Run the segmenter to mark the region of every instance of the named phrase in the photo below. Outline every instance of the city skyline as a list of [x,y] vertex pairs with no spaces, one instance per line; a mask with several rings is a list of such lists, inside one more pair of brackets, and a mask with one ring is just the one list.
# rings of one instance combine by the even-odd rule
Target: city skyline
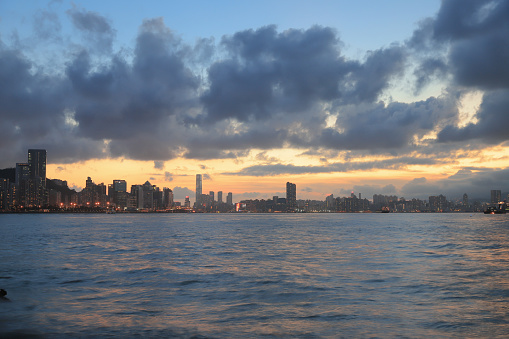
[[442,194],[430,196],[425,200],[413,198],[409,199],[392,195],[374,194],[372,200],[362,197],[362,193],[351,192],[350,196],[336,197],[332,194],[326,196],[324,200],[297,199],[297,184],[286,181],[286,193],[284,197],[276,195],[266,199],[240,199],[234,202],[232,192],[228,192],[225,204],[222,199],[222,191],[217,191],[217,201],[213,190],[203,195],[202,174],[196,174],[195,201],[191,202],[189,195],[185,197],[184,203],[177,201],[172,189],[167,187],[159,187],[147,181],[143,184],[132,184],[128,190],[127,180],[117,179],[110,184],[96,184],[91,177],[87,177],[85,188],[78,192],[69,188],[66,180],[46,178],[47,153],[46,149],[28,149],[27,163],[16,163],[16,168],[0,169],[0,211],[9,212],[39,211],[68,212],[163,212],[174,213],[191,212],[214,213],[249,212],[261,213],[330,212],[379,212],[383,213],[394,212],[412,213],[421,212],[483,212],[487,214],[496,210],[504,211],[509,201],[509,193],[491,189],[489,202],[479,199],[469,200],[468,194],[464,193],[461,200],[449,200]]
[[18,156],[28,149],[48,150],[47,177],[65,180],[76,190],[84,189],[87,176],[108,184],[118,179],[141,184],[147,181],[160,187],[173,187],[177,195],[196,196],[196,173],[201,173],[202,192],[233,192],[236,200],[285,196],[284,182],[297,183],[297,199],[323,200],[327,195],[348,196],[353,191],[367,197],[379,194],[422,199],[443,194],[450,199],[462,199],[464,192],[474,198],[490,198],[490,191],[509,188],[509,133],[504,124],[509,95],[509,38],[509,1],[358,1],[294,1],[238,3],[233,1],[203,2],[130,1],[119,10],[117,2],[79,1],[39,2],[30,7],[16,1],[0,2],[0,82],[4,84],[0,99],[0,169],[26,161]]

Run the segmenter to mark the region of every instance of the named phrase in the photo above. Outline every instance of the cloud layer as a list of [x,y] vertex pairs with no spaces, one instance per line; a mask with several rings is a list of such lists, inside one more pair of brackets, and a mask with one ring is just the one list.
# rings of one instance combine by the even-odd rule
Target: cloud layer
[[[154,161],[157,169],[163,161],[179,157],[191,159],[244,158],[251,149],[264,150],[287,148],[301,149],[303,153],[352,152],[358,157],[365,155],[384,155],[387,160],[329,164],[325,166],[299,166],[281,162],[262,162],[234,174],[245,175],[340,172],[362,169],[398,169],[415,163],[434,164],[451,161],[450,155],[461,151],[507,143],[509,133],[504,123],[509,104],[509,1],[443,1],[436,17],[425,18],[407,40],[369,52],[360,60],[347,59],[342,53],[342,42],[334,28],[317,26],[302,30],[293,29],[279,31],[275,25],[241,31],[225,36],[217,43],[210,39],[202,39],[191,45],[184,43],[161,18],[147,19],[141,23],[134,45],[115,50],[116,29],[110,21],[99,13],[76,7],[69,9],[63,18],[48,10],[39,12],[34,19],[34,36],[40,44],[47,43],[46,55],[59,55],[50,63],[30,52],[26,42],[16,40],[0,41],[0,135],[1,167],[12,166],[29,147],[47,148],[54,163],[116,157]],[[440,96],[412,102],[380,101],[389,96],[396,83],[406,82],[418,92],[438,79],[447,90]],[[482,104],[471,123],[461,124],[458,102],[461,95],[470,91],[483,91]],[[61,26],[64,20],[73,25],[76,35],[64,37]]]

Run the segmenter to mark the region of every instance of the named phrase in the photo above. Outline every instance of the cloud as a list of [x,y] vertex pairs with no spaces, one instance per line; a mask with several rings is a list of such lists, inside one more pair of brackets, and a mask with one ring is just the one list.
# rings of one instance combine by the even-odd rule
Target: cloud
[[433,37],[438,40],[448,41],[450,46],[449,57],[449,63],[456,80],[461,84],[467,86],[477,86],[490,89],[503,87],[509,88],[509,46],[509,23],[507,19],[509,15],[509,3],[505,1],[468,1],[454,0],[443,3],[433,26]]
[[405,184],[401,189],[401,193],[405,195],[414,197],[416,196],[437,195],[443,192],[438,186],[428,182],[425,177],[419,177],[421,178],[416,178]]
[[456,103],[448,98],[436,98],[432,97],[426,100],[408,104],[396,102],[390,103],[386,106],[383,102],[367,106],[360,106],[346,107],[345,112],[336,124],[336,128],[324,128],[315,145],[334,149],[344,150],[361,149],[395,149],[402,148],[413,142],[415,136],[422,136],[435,129],[442,120],[449,119],[457,114]]
[[184,200],[186,196],[193,197],[194,199],[195,193],[195,192],[186,187],[181,187],[177,186],[173,188],[174,199],[177,200]]
[[346,60],[340,53],[340,41],[333,29],[326,27],[315,26],[305,30],[292,29],[278,33],[275,26],[267,26],[258,29],[238,32],[231,36],[223,36],[222,45],[229,57],[216,62],[209,68],[208,75],[210,86],[201,97],[205,112],[196,122],[201,123],[212,123],[229,119],[235,119],[242,122],[267,120],[278,114],[293,114],[304,112],[321,103],[337,100],[344,102],[371,102],[377,99],[378,95],[389,86],[389,80],[402,72],[405,56],[403,49],[397,46],[370,52],[364,63]]
[[[437,16],[423,21],[407,44],[420,55],[428,55],[417,69],[416,74],[421,85],[427,82],[430,74],[446,75],[452,78],[452,85],[472,90],[480,90],[485,92],[480,110],[476,114],[477,122],[460,127],[453,123],[446,123],[438,134],[439,142],[459,142],[480,141],[487,144],[496,144],[507,141],[509,136],[500,123],[503,116],[509,92],[509,46],[509,3],[505,1],[469,1],[454,0],[443,2]],[[430,57],[430,50],[435,52]]]
[[164,169],[164,161],[154,161],[154,168],[156,169],[160,169],[160,170]]
[[102,53],[111,53],[113,41],[116,33],[106,18],[102,16],[98,13],[77,8],[75,5],[74,7],[66,12],[68,14],[73,24],[82,34],[86,42],[96,51]]
[[46,10],[41,10],[36,12],[33,19],[33,24],[35,33],[38,39],[41,39],[45,41],[49,41],[53,40],[60,41],[61,39],[60,35],[62,26],[58,15],[54,12]]
[[[146,19],[141,23],[133,45],[115,49],[116,32],[112,23],[102,14],[73,6],[63,18],[50,9],[37,12],[33,19],[36,39],[61,47],[62,54],[50,63],[30,50],[28,41],[0,42],[0,146],[2,167],[12,166],[28,148],[46,148],[52,163],[71,163],[90,159],[123,158],[153,161],[156,169],[164,170],[164,161],[177,158],[206,160],[211,159],[254,160],[256,164],[230,174],[252,176],[347,172],[356,170],[405,169],[413,165],[429,166],[455,163],[455,157],[464,157],[482,149],[485,144],[504,144],[509,136],[503,125],[509,94],[509,4],[505,1],[444,1],[435,17],[425,18],[408,40],[371,51],[357,61],[343,55],[340,33],[330,27],[314,26],[307,29],[278,30],[275,25],[233,32],[218,41],[204,38],[191,45],[185,43],[159,18]],[[438,78],[446,91],[440,96],[411,102],[379,101],[389,95],[394,81],[410,81],[405,76],[414,76],[409,86],[421,90]],[[472,123],[462,124],[457,106],[460,92],[484,91],[483,101]],[[287,148],[298,149],[302,155],[322,157],[316,165],[300,166],[277,159],[268,151]],[[64,19],[70,20],[78,36],[63,36]],[[455,177],[441,183],[443,188],[466,183]],[[404,187],[408,193],[421,183],[415,181]],[[471,178],[484,178],[480,173],[472,170]],[[371,156],[383,159],[361,161]],[[166,171],[165,180],[174,177]]]
[[355,171],[359,170],[366,171],[377,169],[404,169],[409,166],[414,165],[435,165],[449,162],[451,160],[443,159],[423,158],[405,157],[380,160],[339,162],[316,166],[317,165],[300,166],[292,164],[284,164],[280,163],[274,164],[248,166],[237,172],[227,172],[222,174],[228,175],[249,176],[263,176],[286,175],[329,173]]
[[477,123],[470,123],[463,127],[458,127],[454,125],[448,125],[443,128],[438,135],[438,142],[457,142],[473,140],[479,140],[489,144],[497,144],[509,140],[509,132],[504,123],[507,118],[507,109],[509,106],[509,90],[499,90],[486,93],[483,98],[481,105],[476,115]]
[[172,173],[168,172],[165,172],[164,176],[164,180],[169,182],[173,181],[173,177]]

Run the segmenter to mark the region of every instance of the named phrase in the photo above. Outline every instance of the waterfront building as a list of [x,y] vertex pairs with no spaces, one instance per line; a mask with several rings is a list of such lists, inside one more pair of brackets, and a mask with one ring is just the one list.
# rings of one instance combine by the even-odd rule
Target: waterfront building
[[46,162],[47,154],[46,150],[42,149],[28,149],[28,160],[30,175],[30,179],[29,183],[30,187],[29,197],[29,205],[38,206],[42,206],[47,204],[46,179]]
[[61,207],[62,201],[62,196],[61,192],[54,189],[50,189],[48,193],[49,197],[49,206],[57,207]]
[[233,205],[233,197],[231,192],[230,192],[227,194],[227,198],[226,203],[230,205]]
[[128,199],[127,184],[126,180],[115,179],[111,185],[109,185],[110,189],[108,193],[111,201],[115,206],[116,208],[125,209],[128,205]]
[[106,193],[107,189],[104,183],[96,184],[92,181],[91,177],[87,177],[86,184],[85,188],[79,193],[81,197],[80,204],[87,207],[105,207],[108,201]]
[[288,182],[286,184],[286,200],[287,208],[290,210],[295,210],[296,206],[296,184]]
[[150,210],[154,208],[154,187],[149,183],[151,182],[147,181],[142,185],[142,203],[140,208],[144,209],[148,209]]
[[222,197],[222,193],[223,193],[222,191],[218,191],[217,196],[217,201],[218,203],[222,203],[223,202]]
[[498,204],[501,200],[501,190],[491,190],[491,203],[494,204]]
[[6,210],[11,208],[12,201],[11,197],[12,195],[11,188],[10,190],[11,186],[9,179],[1,178],[0,179],[0,210]]
[[331,195],[327,196],[325,201],[326,203],[326,209],[330,211],[334,211],[337,209],[336,205],[336,201],[333,194],[329,194]]
[[29,202],[30,190],[30,167],[28,163],[16,163],[16,175],[15,173],[16,178],[15,182],[16,190],[16,194],[15,201],[16,205],[25,207],[29,205],[30,201]]
[[173,191],[169,188],[163,188],[163,207],[165,208],[169,208],[173,206],[174,204],[174,200]]
[[438,196],[430,196],[429,199],[430,211],[435,212],[443,212],[448,210],[448,203],[446,197],[441,194]]
[[131,202],[128,207],[130,208],[137,209],[142,209],[143,207],[143,186],[141,185],[132,185],[131,188]]
[[202,189],[202,175],[200,174],[196,174],[196,186],[195,199],[195,203],[198,207],[201,203]]

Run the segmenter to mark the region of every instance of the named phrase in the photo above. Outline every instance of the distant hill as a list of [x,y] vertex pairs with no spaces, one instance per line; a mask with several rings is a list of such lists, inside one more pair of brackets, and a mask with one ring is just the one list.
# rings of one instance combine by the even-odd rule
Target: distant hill
[[11,183],[14,183],[15,181],[15,175],[16,171],[15,168],[8,168],[4,169],[0,169],[0,178],[8,179]]
[[51,189],[61,192],[62,196],[68,196],[72,194],[75,194],[76,192],[75,190],[71,189],[67,186],[63,186],[58,184],[52,179],[47,179],[46,184],[46,186],[48,190]]

